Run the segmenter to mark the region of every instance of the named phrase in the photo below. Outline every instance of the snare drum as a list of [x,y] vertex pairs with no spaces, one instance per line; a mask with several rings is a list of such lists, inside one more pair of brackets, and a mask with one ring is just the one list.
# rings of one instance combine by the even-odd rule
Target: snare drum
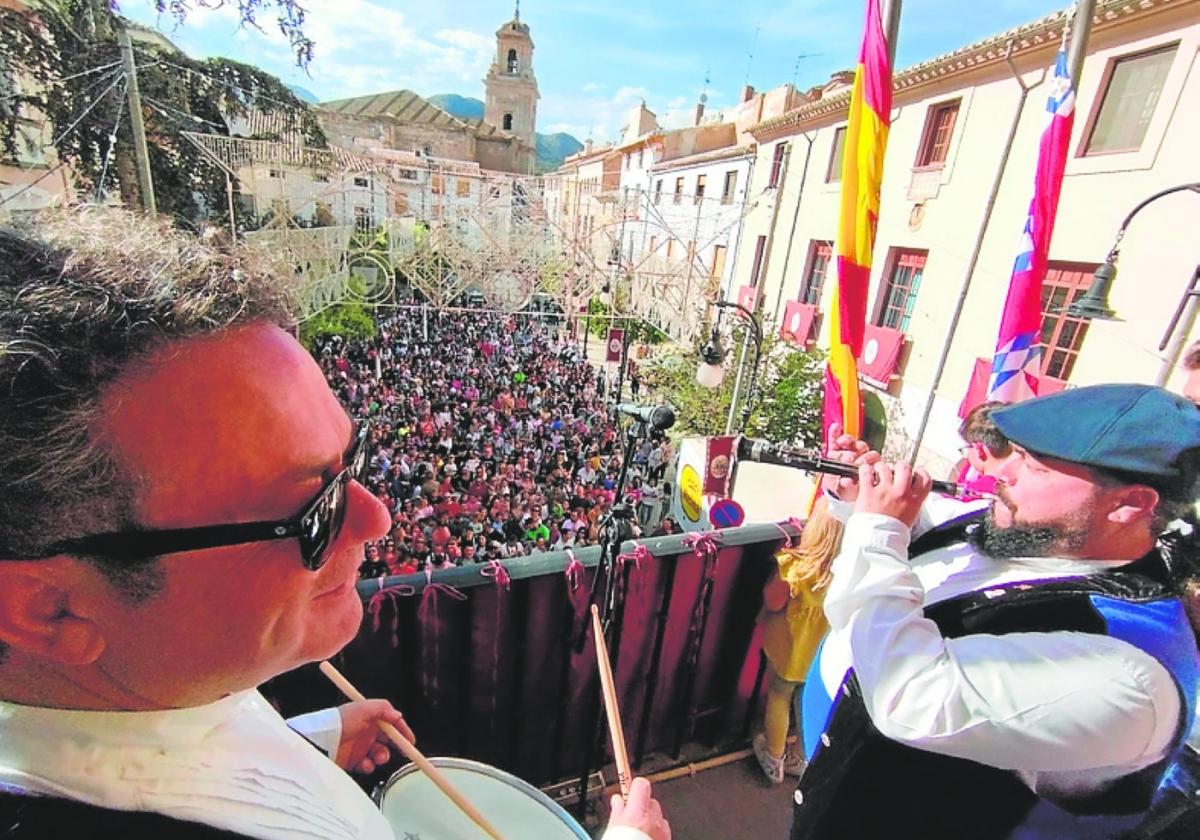
[[[430,758],[432,762],[495,827],[508,840],[589,840],[590,835],[560,806],[541,791],[513,775],[482,763],[460,758]],[[376,791],[375,800],[399,840],[486,840],[487,835],[464,814],[414,765],[408,765],[395,773]]]

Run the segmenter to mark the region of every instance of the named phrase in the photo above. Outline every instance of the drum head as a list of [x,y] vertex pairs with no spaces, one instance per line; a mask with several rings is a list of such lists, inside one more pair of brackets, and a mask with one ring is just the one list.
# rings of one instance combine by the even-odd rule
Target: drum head
[[[504,771],[481,763],[459,758],[435,758],[430,759],[507,840],[589,840],[590,835],[561,807],[542,792],[526,782]],[[488,840],[486,833],[461,812],[433,782],[413,765],[408,765],[395,773],[376,794],[381,811],[392,827],[397,840]]]

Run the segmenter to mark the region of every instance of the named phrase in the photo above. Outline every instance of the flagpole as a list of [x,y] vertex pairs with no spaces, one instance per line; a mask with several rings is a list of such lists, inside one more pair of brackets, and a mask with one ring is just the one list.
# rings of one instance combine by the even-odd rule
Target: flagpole
[[882,16],[883,29],[886,39],[886,46],[888,57],[888,67],[895,69],[896,47],[898,37],[902,0],[885,0],[886,4],[883,9]]
[[1081,74],[1094,17],[1095,0],[1078,0],[1071,26],[1071,40],[1068,52],[1068,66],[1072,83],[1077,92],[1079,89],[1078,81]]
[[[1011,42],[1006,57],[1015,79],[1021,87],[1022,93],[996,173],[971,255],[963,284],[927,397],[909,458],[910,465],[915,464],[928,424],[936,396],[982,247],[1003,176],[1005,172],[1030,87],[1026,85],[1011,60]],[[1074,20],[1070,22],[1071,41],[1067,66],[1076,68],[1071,77],[1071,85],[1078,91],[1078,82],[1094,11],[1095,0],[1080,0],[1076,5]]]

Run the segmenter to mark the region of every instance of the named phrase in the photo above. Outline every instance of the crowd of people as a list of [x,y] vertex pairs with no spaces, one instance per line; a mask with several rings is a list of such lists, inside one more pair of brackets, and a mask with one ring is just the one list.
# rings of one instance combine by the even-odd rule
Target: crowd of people
[[[424,317],[412,310],[401,310],[380,321],[377,336],[364,341],[328,335],[314,350],[332,388],[357,420],[370,425],[370,459],[367,486],[389,508],[393,527],[384,539],[367,545],[362,577],[399,574],[598,544],[602,523],[615,503],[623,445],[621,429],[606,398],[613,390],[603,371],[594,370],[575,341],[533,316],[443,312]],[[661,484],[674,453],[669,439],[657,431],[637,445],[626,486],[624,499],[637,514],[637,526],[644,532],[671,533],[673,522],[660,519]]]

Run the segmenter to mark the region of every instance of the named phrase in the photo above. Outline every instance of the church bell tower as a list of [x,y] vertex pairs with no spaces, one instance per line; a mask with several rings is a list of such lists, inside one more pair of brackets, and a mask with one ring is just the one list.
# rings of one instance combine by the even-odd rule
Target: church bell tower
[[513,18],[496,32],[497,48],[494,60],[484,81],[486,88],[485,121],[514,135],[535,149],[536,108],[539,95],[532,65],[533,44],[528,26],[519,19],[519,0]]

